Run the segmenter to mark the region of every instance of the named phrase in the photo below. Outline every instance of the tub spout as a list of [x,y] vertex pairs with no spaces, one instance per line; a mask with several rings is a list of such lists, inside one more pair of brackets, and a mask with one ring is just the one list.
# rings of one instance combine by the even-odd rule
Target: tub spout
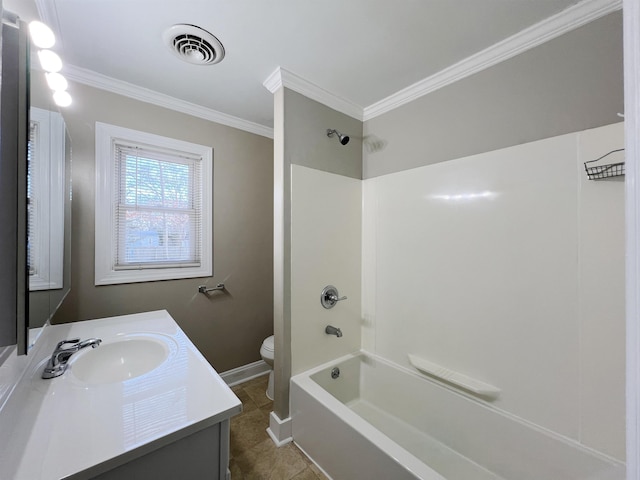
[[330,325],[328,325],[325,329],[325,333],[329,335],[335,335],[339,338],[340,337],[342,337],[342,333],[340,329]]

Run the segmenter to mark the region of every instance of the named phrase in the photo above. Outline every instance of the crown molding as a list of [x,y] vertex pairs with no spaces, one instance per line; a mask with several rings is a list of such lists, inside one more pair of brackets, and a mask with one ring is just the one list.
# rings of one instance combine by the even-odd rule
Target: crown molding
[[622,0],[585,0],[562,11],[557,14],[527,28],[433,75],[411,85],[365,108],[363,115],[363,121],[372,119],[430,93],[520,54],[597,19],[622,8]]
[[96,72],[67,64],[64,67],[64,74],[70,80],[137,100],[173,110],[182,113],[266,137],[273,138],[273,129],[269,127],[188,102],[148,89],[126,82],[114,79]]
[[342,113],[361,121],[363,120],[363,108],[355,103],[340,97],[305,79],[281,67],[277,67],[265,80],[263,84],[271,93],[275,93],[281,87],[286,87]]
[[263,85],[270,93],[275,94],[275,92],[283,86],[282,71],[284,70],[280,67],[278,67],[264,80]]

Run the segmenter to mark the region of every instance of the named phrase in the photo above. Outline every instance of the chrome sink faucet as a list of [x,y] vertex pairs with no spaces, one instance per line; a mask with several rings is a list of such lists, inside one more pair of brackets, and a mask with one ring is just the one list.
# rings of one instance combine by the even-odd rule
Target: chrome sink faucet
[[[65,372],[68,365],[69,358],[75,353],[82,349],[91,346],[93,349],[100,345],[102,339],[92,338],[82,341],[78,338],[74,339],[64,340],[58,343],[42,374],[42,379],[49,379],[57,377],[61,375]],[[66,345],[70,345],[71,346],[63,347]]]

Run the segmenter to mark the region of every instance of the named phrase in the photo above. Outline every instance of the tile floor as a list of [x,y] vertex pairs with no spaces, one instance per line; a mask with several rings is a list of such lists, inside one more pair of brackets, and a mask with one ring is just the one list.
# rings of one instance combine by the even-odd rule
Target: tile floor
[[231,480],[310,480],[327,479],[311,461],[292,443],[277,448],[266,432],[269,422],[269,414],[272,410],[273,403],[265,394],[268,376],[262,376],[231,388],[242,402],[243,406],[243,413],[231,418],[230,459]]

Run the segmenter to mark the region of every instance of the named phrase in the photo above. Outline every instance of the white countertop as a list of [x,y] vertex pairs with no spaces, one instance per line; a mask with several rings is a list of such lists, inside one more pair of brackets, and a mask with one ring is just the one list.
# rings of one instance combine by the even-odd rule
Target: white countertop
[[[29,355],[31,359],[24,375],[0,412],[0,479],[5,480],[58,480],[62,478],[87,478],[81,472],[97,465],[110,469],[197,431],[225,420],[241,411],[241,403],[165,310],[47,327],[42,337]],[[42,370],[57,342],[64,339],[98,337],[105,345],[123,336],[140,333],[151,334],[162,338],[170,347],[169,357],[157,368],[145,374],[126,381],[103,384],[86,384],[73,375],[73,356],[68,370],[63,376],[48,380],[41,379]]]

